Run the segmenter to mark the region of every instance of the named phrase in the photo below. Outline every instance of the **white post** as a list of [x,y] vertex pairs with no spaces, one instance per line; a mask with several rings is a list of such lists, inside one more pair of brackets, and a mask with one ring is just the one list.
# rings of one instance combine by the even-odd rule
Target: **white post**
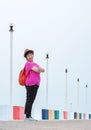
[[79,77],[77,80],[77,112],[79,112]]
[[46,108],[48,108],[48,64],[49,54],[47,52],[46,57]]
[[87,111],[87,107],[88,109],[87,102],[87,91],[88,85],[86,85],[86,92],[85,103],[86,113]]
[[67,102],[68,98],[67,87],[67,75],[68,71],[69,70],[65,69],[66,78],[65,91],[65,110],[67,110],[68,104],[68,100]]
[[70,104],[70,112],[72,112],[72,101]]
[[13,24],[10,24],[10,31],[9,29],[10,35],[10,104],[12,107],[12,96],[13,82],[13,30],[14,32],[13,28]]

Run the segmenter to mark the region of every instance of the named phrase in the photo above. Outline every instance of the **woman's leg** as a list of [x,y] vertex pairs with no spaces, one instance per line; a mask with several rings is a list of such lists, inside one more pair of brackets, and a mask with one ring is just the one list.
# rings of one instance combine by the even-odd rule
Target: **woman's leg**
[[26,100],[25,109],[25,113],[27,118],[31,117],[31,114],[32,106],[36,97],[37,92],[38,88],[39,87],[35,85],[33,86],[26,86]]

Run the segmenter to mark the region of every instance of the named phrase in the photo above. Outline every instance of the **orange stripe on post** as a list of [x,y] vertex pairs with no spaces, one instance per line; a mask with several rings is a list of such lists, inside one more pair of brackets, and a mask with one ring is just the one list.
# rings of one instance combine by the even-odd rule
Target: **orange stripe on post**
[[48,110],[49,120],[54,120],[54,110]]

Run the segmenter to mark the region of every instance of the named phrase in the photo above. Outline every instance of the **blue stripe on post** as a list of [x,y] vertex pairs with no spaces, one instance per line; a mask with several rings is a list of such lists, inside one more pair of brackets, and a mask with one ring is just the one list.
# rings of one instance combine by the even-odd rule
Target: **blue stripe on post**
[[44,120],[48,120],[48,110],[46,109],[42,109],[42,119]]
[[89,114],[89,119],[91,119],[91,114]]
[[74,112],[74,119],[77,119],[77,114],[78,113]]

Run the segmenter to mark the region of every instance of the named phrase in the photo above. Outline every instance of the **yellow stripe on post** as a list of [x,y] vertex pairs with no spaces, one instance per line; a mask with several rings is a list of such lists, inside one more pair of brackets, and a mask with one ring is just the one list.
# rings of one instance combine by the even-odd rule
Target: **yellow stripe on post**
[[48,111],[49,119],[50,120],[54,120],[54,110],[50,110]]
[[77,119],[79,119],[79,113],[77,111]]

